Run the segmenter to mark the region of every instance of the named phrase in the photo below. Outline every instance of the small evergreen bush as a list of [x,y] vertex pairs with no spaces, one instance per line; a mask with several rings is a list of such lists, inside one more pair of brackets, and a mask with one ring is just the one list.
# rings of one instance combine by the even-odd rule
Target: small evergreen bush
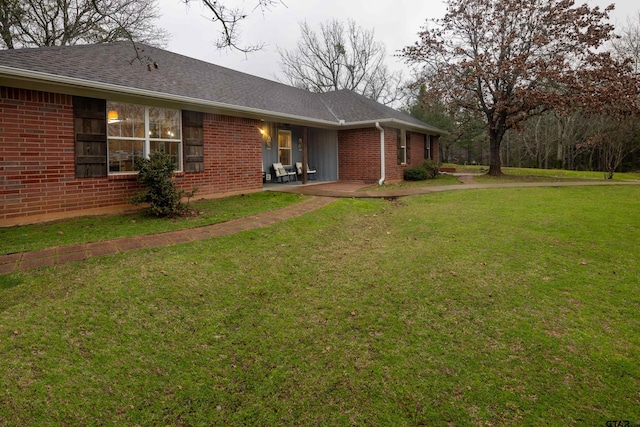
[[430,159],[426,159],[423,164],[423,168],[427,171],[429,180],[430,179],[435,179],[439,173],[439,165],[434,161]]
[[148,159],[144,158],[137,159],[135,165],[135,169],[139,171],[137,180],[145,187],[146,191],[135,195],[129,198],[129,202],[135,205],[145,203],[149,204],[149,212],[153,215],[159,217],[172,217],[184,215],[189,212],[189,207],[180,200],[184,197],[192,197],[196,191],[195,187],[190,193],[188,193],[177,188],[172,176],[175,169],[171,156],[163,152],[154,152]]
[[404,180],[411,181],[419,181],[428,179],[428,174],[427,170],[423,167],[414,167],[412,168],[408,168],[404,170]]

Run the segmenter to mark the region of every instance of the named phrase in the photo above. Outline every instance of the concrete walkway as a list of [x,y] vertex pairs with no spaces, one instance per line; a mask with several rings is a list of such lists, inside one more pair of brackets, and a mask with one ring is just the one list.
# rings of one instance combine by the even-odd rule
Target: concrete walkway
[[496,184],[463,183],[472,181],[465,179],[468,175],[461,175],[457,177],[463,184],[457,185],[429,186],[399,189],[387,191],[381,190],[366,191],[370,187],[375,188],[376,184],[366,184],[362,182],[343,182],[323,183],[310,185],[282,184],[268,189],[271,191],[293,193],[312,196],[347,198],[393,198],[449,191],[494,188],[541,187],[597,186],[616,185],[640,185],[640,181],[590,181],[568,182],[520,182]]
[[8,274],[16,270],[20,271],[62,264],[130,250],[167,246],[174,244],[199,240],[226,235],[254,228],[265,227],[282,220],[302,215],[328,205],[337,198],[393,198],[447,191],[493,188],[590,186],[615,185],[639,185],[640,181],[626,182],[595,181],[581,182],[548,182],[526,183],[482,184],[463,183],[473,181],[460,177],[461,185],[430,186],[410,188],[389,191],[365,190],[376,185],[359,182],[344,182],[322,183],[303,186],[295,183],[270,186],[268,190],[315,196],[300,203],[276,210],[212,225],[157,234],[122,238],[99,242],[58,247],[36,251],[4,255],[0,255],[0,274]]

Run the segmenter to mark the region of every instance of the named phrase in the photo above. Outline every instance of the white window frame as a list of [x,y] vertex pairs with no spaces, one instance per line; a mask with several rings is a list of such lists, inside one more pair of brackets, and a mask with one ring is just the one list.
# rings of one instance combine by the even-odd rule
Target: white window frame
[[400,137],[401,139],[400,144],[400,148],[402,151],[402,157],[401,164],[406,166],[407,162],[407,147],[406,130],[404,129],[400,129]]
[[[286,130],[278,129],[278,161],[283,164],[283,166],[293,166],[293,161],[292,154],[293,156],[292,143],[293,143],[292,138],[292,130]],[[289,163],[283,163],[280,157],[280,150],[289,150]],[[288,135],[289,147],[284,147],[280,146],[280,134]]]
[[[108,143],[110,139],[116,140],[143,141],[143,156],[148,159],[151,152],[150,146],[152,141],[162,142],[177,143],[178,149],[178,163],[175,172],[182,172],[183,170],[182,117],[182,110],[178,109],[174,109],[129,103],[113,101],[107,101],[107,110],[109,111],[109,103],[120,104],[125,104],[136,105],[144,108],[144,138],[134,137],[110,136],[108,131],[109,127],[109,122],[107,122],[107,167],[108,175],[116,175],[137,174],[137,171],[131,171],[113,172],[109,171],[110,160],[109,157],[109,145]],[[168,110],[173,110],[179,113],[178,127],[179,129],[179,138],[151,138],[150,133],[150,108],[164,108]]]

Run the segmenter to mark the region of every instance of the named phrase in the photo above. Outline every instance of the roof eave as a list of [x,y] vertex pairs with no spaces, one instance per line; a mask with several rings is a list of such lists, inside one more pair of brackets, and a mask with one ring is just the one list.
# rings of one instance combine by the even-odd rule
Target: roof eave
[[[429,126],[422,126],[406,121],[390,118],[384,118],[352,122],[326,120],[231,104],[191,97],[160,92],[72,77],[0,65],[0,78],[4,78],[49,86],[53,84],[70,89],[66,92],[90,91],[102,93],[105,97],[114,94],[124,96],[130,96],[180,104],[195,110],[219,113],[227,113],[264,120],[281,121],[294,124],[320,126],[335,129],[352,129],[366,127],[373,127],[377,124],[399,127],[435,135],[444,135],[448,132]],[[0,79],[0,85],[4,84]]]
[[314,125],[318,125],[336,128],[340,127],[340,123],[336,121],[331,121],[255,108],[224,103],[202,99],[118,85],[47,73],[4,66],[0,65],[0,76],[29,82],[49,84],[54,83],[61,86],[83,90],[90,90],[167,101],[188,105],[197,110],[214,110],[218,113],[227,112],[251,117]]
[[343,122],[340,127],[343,129],[353,129],[367,127],[375,127],[376,123],[380,124],[382,126],[387,126],[423,132],[433,135],[448,135],[448,132],[431,126],[421,126],[417,124],[393,118],[383,118],[379,119],[353,122]]

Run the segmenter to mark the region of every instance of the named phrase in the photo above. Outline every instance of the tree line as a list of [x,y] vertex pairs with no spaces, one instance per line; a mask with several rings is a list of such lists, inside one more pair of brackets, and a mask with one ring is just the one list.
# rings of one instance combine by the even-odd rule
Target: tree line
[[404,59],[417,70],[418,77],[413,84],[414,94],[408,108],[416,116],[439,125],[450,133],[442,138],[443,160],[489,165],[489,174],[501,175],[501,165],[549,168],[603,170],[610,179],[620,167],[639,169],[635,154],[640,144],[640,128],[636,123],[640,105],[638,23],[630,23],[618,35],[608,19],[614,5],[603,9],[576,4],[571,0],[449,0],[445,18],[428,21],[417,42],[403,50]]

